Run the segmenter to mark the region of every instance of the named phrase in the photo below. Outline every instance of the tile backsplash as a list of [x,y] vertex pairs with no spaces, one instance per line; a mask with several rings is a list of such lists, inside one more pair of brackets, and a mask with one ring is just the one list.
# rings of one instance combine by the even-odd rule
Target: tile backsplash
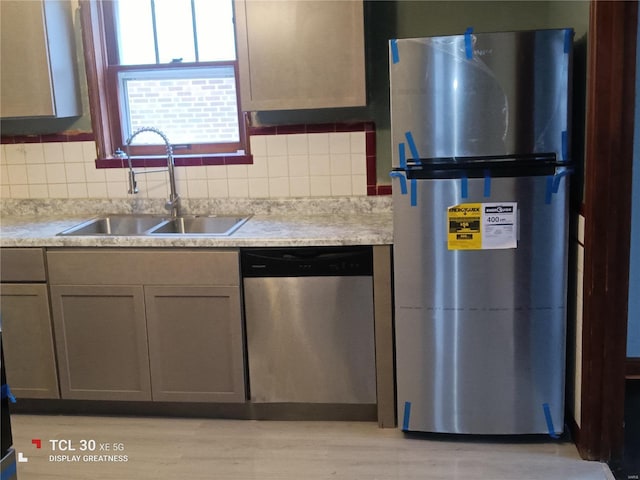
[[[96,149],[93,141],[83,141],[79,142],[60,142],[3,144],[0,156],[0,195],[4,198],[107,198],[109,183],[116,183],[115,179],[107,177],[105,170],[95,169]],[[114,192],[118,189],[115,184],[110,187]]]
[[[182,198],[282,198],[348,196],[367,196],[367,135],[372,132],[360,131],[277,134],[260,134],[250,136],[253,165],[212,165],[176,167],[177,189]],[[21,199],[56,198],[132,198],[128,193],[127,169],[118,168],[95,168],[96,151],[94,141],[56,141],[41,143],[3,143],[0,158],[0,197],[5,198]],[[137,174],[139,192],[135,197],[146,198],[164,198],[168,196],[167,172]],[[144,172],[143,168],[136,168],[136,172]]]

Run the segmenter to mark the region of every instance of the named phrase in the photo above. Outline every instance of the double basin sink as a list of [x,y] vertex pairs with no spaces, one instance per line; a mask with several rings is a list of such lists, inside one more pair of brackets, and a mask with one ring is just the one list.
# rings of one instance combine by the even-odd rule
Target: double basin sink
[[108,215],[99,217],[86,221],[59,233],[58,235],[69,236],[96,235],[100,236],[161,235],[190,235],[213,236],[229,236],[248,220],[250,216],[181,216],[173,218],[167,216],[151,215],[124,214],[122,215]]

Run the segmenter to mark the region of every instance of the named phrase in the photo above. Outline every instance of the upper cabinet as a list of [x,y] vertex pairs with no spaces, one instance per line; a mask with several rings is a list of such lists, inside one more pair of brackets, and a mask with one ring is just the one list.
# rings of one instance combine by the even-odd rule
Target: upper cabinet
[[1,28],[0,85],[0,117],[5,118],[44,117],[46,118],[79,116],[82,112],[78,86],[74,35],[70,1],[48,0],[30,1],[1,0],[0,5]]
[[361,106],[366,105],[364,30],[363,2],[359,1],[303,0],[235,0],[236,29],[242,110],[250,111],[323,108]]

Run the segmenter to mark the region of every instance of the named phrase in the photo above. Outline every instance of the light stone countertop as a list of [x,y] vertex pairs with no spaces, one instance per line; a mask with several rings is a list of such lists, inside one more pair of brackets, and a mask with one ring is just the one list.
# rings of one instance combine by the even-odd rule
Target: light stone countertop
[[[225,202],[225,205],[201,205],[192,201],[186,213],[207,214],[213,210],[218,214],[253,214],[249,220],[229,236],[146,235],[142,236],[58,236],[57,234],[82,222],[101,215],[123,213],[165,213],[155,205],[134,205],[104,201],[99,203],[81,202],[42,201],[32,202],[9,202],[3,201],[0,220],[0,246],[5,247],[212,247],[300,246],[349,245],[384,245],[393,243],[392,218],[389,198],[375,199],[366,198],[360,199],[324,200],[289,202],[277,201],[246,202]],[[87,210],[93,213],[80,213]]]

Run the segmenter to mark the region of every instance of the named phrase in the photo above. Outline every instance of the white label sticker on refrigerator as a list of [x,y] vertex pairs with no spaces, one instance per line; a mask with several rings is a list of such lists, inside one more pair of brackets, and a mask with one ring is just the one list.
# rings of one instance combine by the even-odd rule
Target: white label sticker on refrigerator
[[482,237],[482,249],[504,249],[517,248],[517,202],[503,202],[499,203],[482,203],[481,225]]

